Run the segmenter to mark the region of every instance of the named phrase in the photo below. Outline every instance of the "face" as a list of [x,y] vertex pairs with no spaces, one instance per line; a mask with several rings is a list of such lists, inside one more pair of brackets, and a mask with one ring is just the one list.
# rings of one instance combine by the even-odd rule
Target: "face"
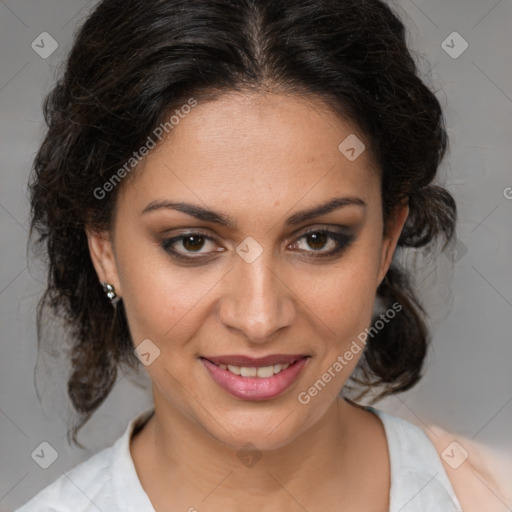
[[[145,367],[153,382],[154,403],[226,444],[237,449],[248,441],[265,450],[288,444],[325,416],[361,356],[362,350],[333,371],[333,366],[370,323],[377,289],[387,270],[402,226],[407,216],[407,206],[400,208],[384,237],[379,173],[367,148],[357,159],[349,159],[337,147],[352,133],[365,142],[364,136],[353,126],[326,110],[319,100],[275,94],[266,95],[229,93],[193,108],[121,186],[111,233],[88,232],[91,255],[101,281],[112,282],[123,301],[135,347],[144,341],[150,364]],[[314,394],[307,391],[331,368],[329,382]]]

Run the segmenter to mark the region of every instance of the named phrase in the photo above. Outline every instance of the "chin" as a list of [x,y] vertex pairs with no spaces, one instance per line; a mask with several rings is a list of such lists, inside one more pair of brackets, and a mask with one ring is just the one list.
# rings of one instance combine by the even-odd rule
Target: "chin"
[[[291,443],[305,431],[313,421],[310,414],[305,415],[306,408],[294,404],[290,407],[283,402],[282,406],[269,406],[268,410],[264,411],[259,408],[248,411],[236,410],[222,416],[223,422],[217,417],[213,419],[209,417],[203,427],[214,439],[228,447],[237,451],[249,444],[261,451],[275,450],[283,447]],[[305,416],[300,417],[299,413]]]

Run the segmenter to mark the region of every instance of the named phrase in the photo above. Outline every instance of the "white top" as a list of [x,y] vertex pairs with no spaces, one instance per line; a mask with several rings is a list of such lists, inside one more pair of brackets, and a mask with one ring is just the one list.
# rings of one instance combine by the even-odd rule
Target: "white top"
[[[130,451],[130,441],[133,431],[141,427],[153,414],[155,408],[151,407],[131,420],[123,435],[110,447],[103,450],[64,474],[45,488],[15,512],[99,512],[156,512],[138,478]],[[371,407],[366,408],[377,414],[383,423],[387,438],[391,473],[390,506],[389,512],[463,512],[434,446],[422,429],[407,421]]]

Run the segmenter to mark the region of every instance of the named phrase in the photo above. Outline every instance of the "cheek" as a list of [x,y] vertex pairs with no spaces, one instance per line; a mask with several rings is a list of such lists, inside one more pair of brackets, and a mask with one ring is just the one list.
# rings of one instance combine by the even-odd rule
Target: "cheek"
[[366,327],[371,320],[375,298],[375,288],[372,274],[364,265],[344,270],[329,280],[327,289],[322,293],[318,293],[313,299],[313,304],[317,304],[323,320],[331,329],[331,333],[335,340],[337,349],[341,348],[352,340]]
[[371,316],[375,299],[380,256],[378,244],[359,239],[351,250],[329,274],[324,281],[323,291],[318,289],[316,299],[321,302],[331,324],[335,326],[334,331],[343,331],[352,325],[365,327]]
[[190,334],[190,329],[194,323],[194,307],[199,308],[201,302],[213,285],[204,275],[204,271],[199,268],[194,269],[180,267],[172,264],[169,258],[161,248],[152,244],[145,244],[143,248],[126,251],[120,250],[118,254],[118,269],[123,292],[123,300],[131,334],[135,345],[148,338],[161,347],[170,339],[181,340],[184,333]]

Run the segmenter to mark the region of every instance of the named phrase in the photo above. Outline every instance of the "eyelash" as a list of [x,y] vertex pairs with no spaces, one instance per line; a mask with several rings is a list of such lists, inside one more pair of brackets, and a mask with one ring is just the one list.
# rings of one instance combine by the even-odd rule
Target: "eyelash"
[[[304,251],[308,253],[313,253],[312,258],[324,258],[331,257],[341,252],[348,247],[354,238],[354,234],[344,234],[324,229],[314,229],[303,234],[295,240],[298,241],[310,235],[317,234],[324,234],[331,240],[335,242],[337,246],[333,249],[329,251],[314,250]],[[195,231],[184,233],[175,237],[163,240],[161,243],[162,248],[173,258],[183,261],[192,262],[195,260],[203,260],[211,256],[212,253],[208,253],[203,256],[186,256],[171,248],[178,242],[183,240],[187,237],[198,236],[208,241],[215,242],[215,239],[204,233]]]

